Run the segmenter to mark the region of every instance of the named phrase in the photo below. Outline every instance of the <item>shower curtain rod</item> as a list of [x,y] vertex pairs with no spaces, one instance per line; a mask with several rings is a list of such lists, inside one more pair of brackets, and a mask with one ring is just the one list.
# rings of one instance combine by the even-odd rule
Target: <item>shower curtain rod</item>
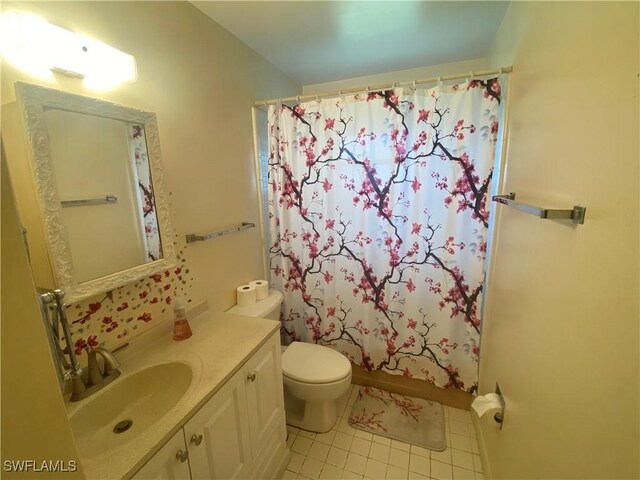
[[344,94],[353,94],[362,92],[382,90],[404,86],[413,86],[420,84],[475,77],[482,77],[490,75],[508,73],[512,73],[512,66],[508,66],[497,69],[480,71],[474,71],[452,75],[427,78],[426,79],[369,86],[352,88],[336,91],[314,94],[294,96],[283,98],[256,101],[253,106],[258,107],[265,106],[272,104],[295,101],[299,103],[300,101],[330,97],[340,96]]

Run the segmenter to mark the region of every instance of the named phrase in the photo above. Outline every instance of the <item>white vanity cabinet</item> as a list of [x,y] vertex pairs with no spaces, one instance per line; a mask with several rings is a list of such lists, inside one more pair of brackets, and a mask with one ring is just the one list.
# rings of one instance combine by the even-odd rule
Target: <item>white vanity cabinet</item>
[[[177,478],[194,479],[228,479],[273,478],[288,459],[286,444],[286,433],[280,353],[279,333],[275,332],[269,339],[184,425],[180,431],[135,474],[134,479],[173,479]],[[188,451],[188,461],[182,462],[178,451]],[[188,466],[186,475],[178,468]]]
[[243,368],[243,372],[246,383],[248,412],[252,451],[255,457],[269,439],[270,435],[278,423],[286,424],[282,416],[284,411],[283,384],[281,362],[281,348],[278,336],[268,342],[251,358],[247,361]]
[[242,369],[234,375],[184,426],[185,435],[189,444],[189,459],[193,479],[236,479],[247,478],[252,458],[245,382]]

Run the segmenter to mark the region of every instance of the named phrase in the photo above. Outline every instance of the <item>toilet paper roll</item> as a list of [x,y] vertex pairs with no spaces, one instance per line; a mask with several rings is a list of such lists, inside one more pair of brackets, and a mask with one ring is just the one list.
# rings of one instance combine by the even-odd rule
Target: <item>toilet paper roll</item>
[[237,297],[237,305],[243,307],[247,307],[255,304],[257,299],[256,288],[249,284],[238,286],[236,291]]
[[478,417],[481,417],[489,413],[493,414],[503,410],[502,402],[500,396],[496,393],[489,393],[489,394],[477,396],[470,407],[477,413]]
[[269,283],[265,280],[256,280],[249,283],[249,285],[255,287],[256,291],[257,300],[262,300],[268,297],[269,293]]

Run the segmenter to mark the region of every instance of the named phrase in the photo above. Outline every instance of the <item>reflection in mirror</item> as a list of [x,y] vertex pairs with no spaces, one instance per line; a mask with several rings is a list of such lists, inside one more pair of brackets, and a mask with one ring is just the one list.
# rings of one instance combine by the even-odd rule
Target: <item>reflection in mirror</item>
[[48,108],[43,114],[49,136],[51,159],[57,187],[62,205],[62,219],[66,228],[77,280],[83,282],[161,258],[159,236],[143,126],[112,119]]
[[[121,286],[172,267],[175,261],[173,238],[164,186],[155,114],[91,98],[18,82],[15,90],[21,109],[30,150],[34,185],[40,211],[41,227],[37,229],[44,234],[45,257],[55,283],[52,287],[64,289],[68,302],[74,302]],[[34,271],[43,265],[32,265]],[[48,289],[53,285],[37,285]]]

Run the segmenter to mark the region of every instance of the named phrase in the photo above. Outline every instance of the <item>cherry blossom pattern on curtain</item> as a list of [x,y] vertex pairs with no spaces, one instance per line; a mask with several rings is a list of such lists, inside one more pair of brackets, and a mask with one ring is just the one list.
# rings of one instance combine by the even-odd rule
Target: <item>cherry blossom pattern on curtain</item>
[[483,281],[489,214],[487,196],[490,188],[498,127],[500,85],[497,79],[424,89],[396,89],[313,101],[292,106],[272,106],[269,111],[269,204],[271,280],[284,295],[282,329],[293,340],[318,343],[332,347],[366,370],[379,370],[427,380],[438,386],[476,392]]

